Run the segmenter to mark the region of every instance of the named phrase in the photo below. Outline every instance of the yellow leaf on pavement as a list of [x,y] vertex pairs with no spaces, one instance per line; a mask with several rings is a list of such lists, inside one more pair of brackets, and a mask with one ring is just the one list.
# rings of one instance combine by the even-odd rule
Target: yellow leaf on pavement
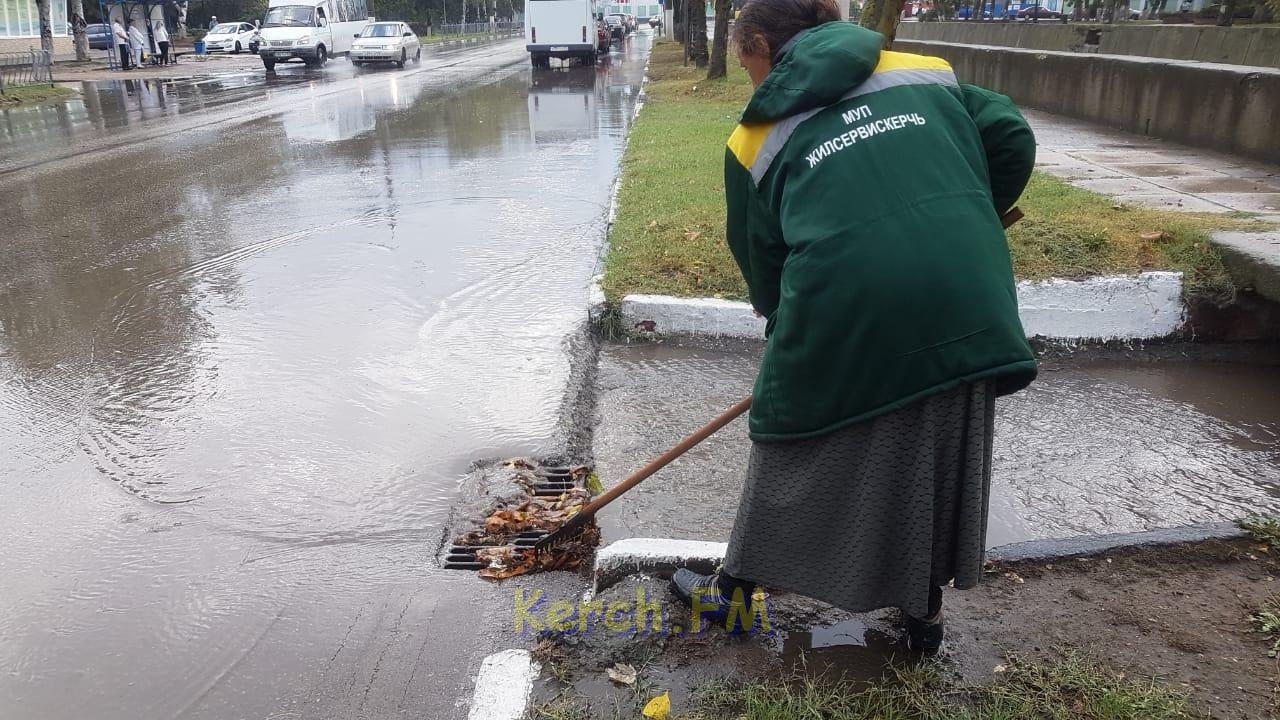
[[664,693],[651,699],[643,708],[642,713],[645,717],[651,720],[665,720],[669,717],[671,706],[669,695],[669,691]]

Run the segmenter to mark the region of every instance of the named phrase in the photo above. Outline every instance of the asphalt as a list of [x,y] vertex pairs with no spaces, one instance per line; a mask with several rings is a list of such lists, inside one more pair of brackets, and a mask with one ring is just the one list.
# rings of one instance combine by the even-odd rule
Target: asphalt
[[[426,56],[419,66],[354,73],[346,62],[169,82],[118,81],[88,85],[78,99],[0,112],[0,214],[7,224],[0,259],[0,518],[0,718],[297,717],[307,718],[465,717],[473,679],[485,654],[531,642],[512,628],[514,588],[439,568],[435,557],[476,461],[518,455],[564,455],[584,442],[566,414],[585,378],[580,365],[590,279],[604,232],[609,196],[643,74],[649,38],[632,37],[597,68],[533,74],[519,41]],[[560,572],[527,579],[525,586],[580,592],[584,579]]]

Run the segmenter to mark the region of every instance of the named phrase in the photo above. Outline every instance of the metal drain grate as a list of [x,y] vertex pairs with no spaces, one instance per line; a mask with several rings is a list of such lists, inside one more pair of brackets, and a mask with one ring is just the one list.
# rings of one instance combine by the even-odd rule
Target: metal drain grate
[[[485,567],[485,563],[477,559],[476,553],[482,548],[491,546],[451,545],[442,564],[443,569],[470,570],[479,570]],[[543,530],[530,530],[518,534],[509,545],[518,548],[532,548],[538,540],[548,533]]]
[[575,487],[571,469],[566,467],[550,467],[548,468],[540,468],[537,472],[538,479],[534,482],[533,494],[537,497],[558,497],[562,494],[571,490]]

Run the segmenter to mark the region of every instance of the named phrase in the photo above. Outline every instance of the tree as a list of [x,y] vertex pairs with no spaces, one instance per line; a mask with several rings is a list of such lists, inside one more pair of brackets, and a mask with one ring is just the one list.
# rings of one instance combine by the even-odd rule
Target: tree
[[876,29],[883,37],[883,47],[890,50],[896,35],[896,31],[902,11],[904,0],[881,0],[882,9],[881,9]]
[[90,60],[90,50],[86,33],[86,22],[84,14],[83,0],[70,0],[69,6],[71,27],[72,27],[76,60],[81,62]]
[[54,49],[53,40],[51,8],[51,0],[37,0],[40,28],[41,48],[52,55]]
[[711,51],[708,79],[724,78],[727,74],[728,25],[732,9],[732,0],[715,0],[714,38]]
[[873,29],[877,26],[880,10],[883,0],[866,0],[863,7],[859,23],[863,28]]
[[688,48],[689,56],[699,68],[707,67],[709,60],[708,43],[706,21],[706,9],[704,0],[686,0],[689,12],[689,24],[688,33],[689,37]]

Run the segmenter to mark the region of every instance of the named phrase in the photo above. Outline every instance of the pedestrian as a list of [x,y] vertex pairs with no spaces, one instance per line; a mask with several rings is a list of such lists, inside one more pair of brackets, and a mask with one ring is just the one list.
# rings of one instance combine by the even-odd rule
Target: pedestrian
[[120,62],[120,70],[126,70],[130,69],[129,56],[129,42],[128,35],[122,24],[120,19],[115,19],[112,24],[113,39],[117,46]]
[[218,24],[218,20],[216,15],[212,15],[208,25],[208,29],[211,30]]
[[134,20],[130,19],[128,22],[128,40],[134,66],[141,67],[143,51],[146,39],[142,32],[137,26]]
[[152,31],[159,50],[160,64],[165,65],[170,64],[170,41],[164,21],[158,18],[152,20]]
[[894,606],[903,609],[909,647],[932,654],[942,645],[942,586],[973,587],[982,573],[988,510],[995,397],[1025,388],[1036,376],[1036,363],[1019,318],[1011,262],[1001,218],[1023,191],[1034,167],[1035,139],[1026,121],[1006,97],[959,82],[943,59],[882,50],[882,35],[842,20],[835,0],[750,0],[736,21],[732,41],[755,89],[727,146],[725,170],[728,245],[745,279],[751,303],[765,321],[766,344],[753,392],[747,474],[722,570],[710,577],[681,568],[670,581],[675,595],[720,619],[758,612],[756,585],[804,594],[853,613]]

